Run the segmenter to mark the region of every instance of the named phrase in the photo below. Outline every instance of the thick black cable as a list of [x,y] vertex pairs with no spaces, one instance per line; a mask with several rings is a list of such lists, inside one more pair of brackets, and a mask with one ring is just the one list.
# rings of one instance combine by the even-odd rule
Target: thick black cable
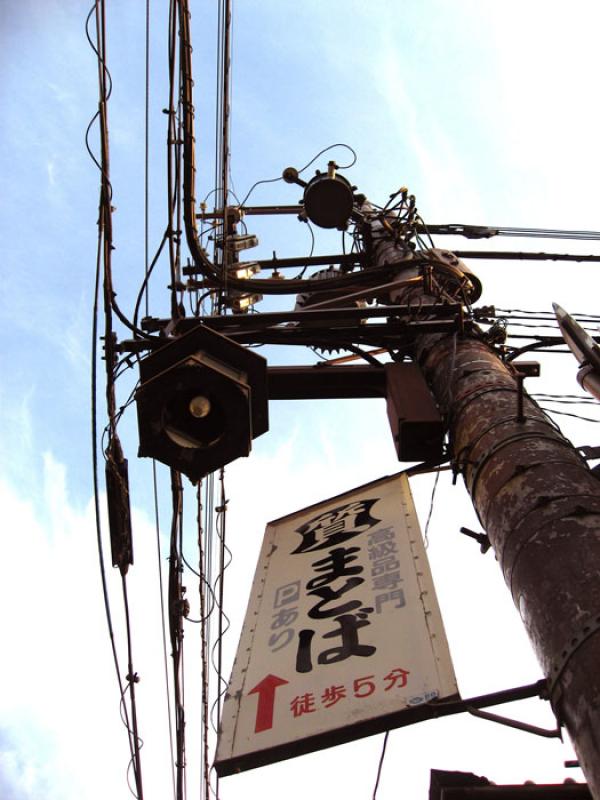
[[[134,309],[133,320],[131,327],[137,338],[139,335],[138,331],[140,331],[138,324],[139,311],[144,294],[146,295],[146,315],[148,315],[148,284],[149,280],[161,254],[168,236],[168,231],[165,231],[159,246],[150,264],[146,264],[145,276],[137,296]],[[147,334],[144,333],[144,338],[147,338]]]
[[[176,319],[179,315],[177,296],[177,251],[179,239],[179,227],[175,222],[175,218],[180,190],[180,184],[177,166],[178,154],[178,139],[176,105],[175,74],[175,59],[177,35],[177,27],[176,16],[171,3],[169,22],[169,102],[167,110],[167,192],[168,212],[167,233],[170,275],[171,318]],[[177,98],[182,92],[177,91]]]
[[[93,310],[91,370],[92,460],[93,484],[97,547],[105,613],[121,701],[126,690],[122,681],[112,619],[103,551],[98,466],[97,395],[97,378],[98,360],[97,351],[99,303],[101,279],[104,264],[104,284],[110,264],[110,197],[108,173],[106,117],[102,110],[107,100],[104,44],[105,36],[104,4],[96,0],[86,20],[86,35],[99,61],[99,78],[100,110],[93,118],[101,121],[102,161],[100,165],[91,152],[88,140],[86,145],[94,162],[100,167],[101,181],[98,222],[98,238]],[[127,708],[123,707],[122,711],[127,729],[131,758],[135,765],[136,786],[139,798],[143,796],[141,782],[141,772],[139,768],[139,744],[132,739]],[[111,419],[114,414],[114,402],[111,398],[110,382],[113,367],[109,357],[110,351],[109,342],[105,340],[107,377],[108,382],[107,397]],[[95,12],[98,47],[94,46],[89,33],[89,22]],[[105,328],[110,334],[110,305],[106,307],[106,284],[104,290],[106,324]]]
[[344,346],[344,349],[352,353],[365,360],[366,362],[375,367],[383,367],[383,364],[379,360],[369,353],[365,351],[363,351],[360,347],[349,344]]
[[[196,222],[195,199],[195,182],[196,178],[195,153],[193,86],[191,55],[192,50],[189,19],[190,15],[187,0],[176,0],[179,12],[180,58],[181,79],[182,83],[181,100],[183,127],[183,186],[184,226],[189,249],[196,266],[203,273],[206,280],[214,282],[218,287],[224,284],[224,276],[215,264],[211,262],[200,244]],[[310,285],[298,287],[294,281],[274,280],[248,280],[232,279],[227,277],[230,289],[271,294],[291,294],[316,288]],[[320,289],[326,288],[321,284]]]
[[[96,539],[104,607],[107,626],[119,692],[122,698],[125,691],[121,677],[121,672],[117,650],[110,603],[102,539],[102,531],[98,466],[97,395],[97,378],[98,358],[97,354],[99,301],[101,262],[101,241],[99,237],[95,284],[92,325],[91,372],[91,421],[92,443],[92,469]],[[129,729],[128,720],[126,724]]]
[[[146,0],[145,19],[145,113],[144,126],[145,130],[144,141],[144,259],[145,275],[144,284],[147,288],[148,283],[149,261],[149,157],[150,117],[149,113],[150,103],[150,0]],[[149,300],[148,291],[146,291],[146,302],[145,309],[147,317],[149,313]],[[134,315],[134,325],[137,320]]]
[[[196,222],[195,201],[195,181],[196,175],[195,160],[194,111],[192,91],[193,83],[191,61],[191,48],[188,0],[178,0],[180,28],[180,57],[182,77],[183,149],[183,166],[184,224],[188,246],[195,264],[208,282],[213,282],[221,288],[224,282],[224,276],[217,266],[211,262],[200,244]],[[229,287],[234,290],[258,292],[264,294],[289,294],[333,288],[339,279],[333,279],[326,287],[322,281],[317,288],[315,280],[302,281],[265,279],[242,280],[227,278]],[[431,260],[432,256],[427,254],[426,258]]]
[[[545,352],[560,352],[562,351],[552,351],[546,350],[546,348],[564,345],[564,340],[560,337],[541,337],[538,340],[518,348],[516,348],[507,355],[505,359],[507,362],[511,362],[520,356],[528,352],[536,351]],[[517,335],[513,335],[513,338],[522,338]],[[534,338],[532,337],[521,337],[524,338]],[[562,352],[570,352],[566,350]]]

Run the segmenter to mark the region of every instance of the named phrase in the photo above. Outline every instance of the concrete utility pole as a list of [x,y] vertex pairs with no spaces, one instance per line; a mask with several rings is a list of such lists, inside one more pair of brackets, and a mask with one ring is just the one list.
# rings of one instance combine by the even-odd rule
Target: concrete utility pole
[[[419,335],[415,341],[414,355],[447,422],[454,470],[461,473],[548,681],[549,698],[560,723],[566,726],[595,799],[600,797],[600,484],[578,452],[522,388],[522,379],[510,364],[505,364],[477,333]],[[374,247],[374,266],[392,262],[402,256],[390,238],[379,238]],[[411,300],[426,303],[438,299],[422,290],[419,299],[411,288]],[[399,304],[408,300],[402,290],[391,299]]]

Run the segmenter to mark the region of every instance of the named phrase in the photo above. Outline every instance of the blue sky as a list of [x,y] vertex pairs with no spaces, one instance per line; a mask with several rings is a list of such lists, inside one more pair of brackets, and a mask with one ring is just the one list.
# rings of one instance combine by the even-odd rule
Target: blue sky
[[[99,176],[84,148],[84,131],[97,106],[96,63],[84,35],[85,7],[73,0],[5,0],[0,10],[0,90],[2,163],[0,324],[3,381],[0,387],[0,489],[4,519],[4,557],[0,568],[5,656],[0,672],[0,791],[6,800],[126,797],[127,742],[118,717],[118,701],[102,612],[91,502],[90,343]],[[598,230],[600,113],[595,102],[599,63],[596,36],[600,13],[594,2],[477,2],[285,2],[235,2],[231,176],[241,197],[256,180],[278,176],[286,165],[301,166],[331,142],[349,142],[359,157],[348,177],[378,203],[404,183],[411,187],[425,221]],[[365,402],[273,404],[270,432],[255,442],[253,456],[228,468],[231,610],[227,655],[231,659],[266,521],[397,469],[383,403]],[[475,545],[457,536],[460,525],[478,526],[465,491],[441,476],[430,531],[430,557],[461,691],[467,696],[530,682],[541,677],[492,555],[481,558]],[[425,796],[430,767],[471,770],[500,782],[564,780],[569,747],[505,731],[481,720],[455,719],[422,724],[391,734],[379,797]],[[115,279],[120,305],[131,310],[143,273],[144,3],[107,2],[109,62],[115,85],[109,111],[115,214]],[[170,784],[161,671],[149,463],[136,461],[136,420],[130,412],[121,430],[132,469],[136,559],[131,586],[139,670],[143,677],[139,692],[147,798],[167,797]],[[233,800],[259,792],[264,796],[343,793],[349,800],[370,797],[382,740],[375,738],[223,780],[221,796]],[[483,304],[549,310],[554,299],[569,310],[594,313],[599,283],[594,267],[471,262],[484,284]],[[164,201],[167,7],[152,1],[150,247],[157,245],[166,224]],[[215,21],[210,3],[192,2],[200,196],[212,190]],[[306,229],[293,220],[251,220],[262,242],[255,255],[306,253],[310,244]],[[535,390],[577,392],[575,360],[559,355],[546,362]],[[252,202],[296,203],[298,189],[278,182],[257,188]],[[531,242],[494,240],[493,247],[593,251],[595,243]],[[166,310],[167,264],[162,264],[151,287],[151,310]],[[423,476],[412,484],[423,525],[429,508],[432,480]],[[579,444],[596,444],[595,427],[568,420],[563,429]],[[505,711],[552,725],[537,703]],[[193,663],[190,655],[190,741],[196,742]],[[334,252],[339,246],[337,234],[321,233],[316,252]],[[197,759],[190,755],[190,787],[197,778]],[[470,247],[463,239],[443,245]],[[281,362],[300,356],[276,353]]]

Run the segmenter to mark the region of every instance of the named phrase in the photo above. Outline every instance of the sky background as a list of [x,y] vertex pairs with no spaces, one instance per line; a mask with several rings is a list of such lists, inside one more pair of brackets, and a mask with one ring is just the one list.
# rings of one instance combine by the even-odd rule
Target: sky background
[[[127,749],[102,606],[92,502],[90,410],[91,330],[99,176],[84,146],[84,132],[97,107],[97,64],[83,32],[87,6],[67,0],[5,0],[0,6],[1,209],[0,310],[2,369],[0,431],[0,494],[4,525],[0,583],[4,653],[0,668],[0,794],[3,800],[127,798]],[[346,174],[370,199],[383,204],[400,185],[408,185],[426,222],[598,230],[600,113],[596,101],[600,59],[596,42],[600,11],[594,0],[506,2],[302,2],[236,0],[234,7],[232,178],[240,198],[259,179],[277,177],[287,165],[301,166],[328,144],[347,141],[358,153],[358,163]],[[228,674],[266,521],[398,470],[383,401],[272,403],[270,432],[254,442],[253,455],[227,468],[228,540],[234,558],[227,574],[226,606],[232,623],[225,644]],[[464,487],[441,474],[429,531],[431,564],[461,693],[466,697],[532,682],[542,677],[492,553],[482,558],[476,545],[458,534],[461,525],[479,529]],[[378,798],[425,797],[431,768],[473,771],[497,782],[559,781],[582,774],[562,767],[572,748],[464,716],[429,722],[391,732]],[[109,65],[114,82],[109,118],[114,206],[114,278],[120,306],[130,313],[144,272],[144,3],[107,1]],[[171,792],[157,586],[157,545],[153,519],[150,462],[136,462],[137,427],[133,408],[120,430],[131,470],[136,562],[130,573],[134,640],[146,799],[165,798]],[[222,798],[334,796],[355,800],[371,797],[382,741],[379,736],[225,779],[219,785]],[[597,313],[598,277],[594,266],[471,261],[484,286],[481,304],[550,311],[553,299],[572,312]],[[151,1],[150,248],[158,246],[165,225],[166,2]],[[192,9],[199,198],[213,188],[215,52],[214,4],[195,0]],[[310,247],[308,231],[294,219],[250,220],[261,242],[255,256],[304,254]],[[186,632],[189,794],[195,796],[198,778],[199,675],[195,658],[197,633],[191,624]],[[575,359],[557,355],[543,361],[543,376],[529,390],[577,393]],[[598,244],[495,239],[492,248],[598,252]],[[277,182],[256,188],[254,203],[296,203],[298,188]],[[538,700],[504,708],[503,713],[552,728],[548,707]],[[150,288],[151,313],[167,313],[167,266],[162,261]],[[597,444],[597,426],[563,417],[560,424],[576,445]],[[411,481],[423,528],[429,511],[433,478],[424,475]],[[315,253],[339,250],[339,233],[319,232]],[[119,645],[123,646],[117,574],[110,574]],[[314,354],[268,352],[273,362],[314,361]],[[161,562],[166,570],[167,506],[161,509]],[[159,469],[159,494],[167,497],[168,475]],[[445,238],[437,243],[467,249],[469,242]],[[98,131],[92,128],[91,145],[98,153]],[[193,555],[192,517],[186,539]],[[325,168],[328,153],[314,166]]]

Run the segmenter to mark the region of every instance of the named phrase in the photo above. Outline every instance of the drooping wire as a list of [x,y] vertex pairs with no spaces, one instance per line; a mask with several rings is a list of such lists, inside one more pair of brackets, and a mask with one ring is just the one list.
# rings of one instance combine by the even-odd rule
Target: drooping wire
[[[526,317],[536,316],[534,317],[545,315],[552,317],[556,317],[553,311],[539,310],[534,311],[521,309],[508,309],[496,308],[496,313],[503,315],[520,314],[528,316]],[[577,318],[581,321],[600,322],[600,315],[596,315],[582,312],[575,312],[569,315]]]
[[435,477],[430,501],[430,505],[423,536],[425,549],[427,549],[429,545],[429,529],[431,521],[434,508],[435,498],[439,480],[440,472],[441,471],[437,471]]
[[[336,147],[345,147],[352,153],[353,159],[350,164],[342,166],[338,166],[338,169],[346,169],[351,167],[357,162],[357,154],[349,145],[342,143],[336,143],[325,148],[318,153],[306,164],[302,168],[298,170],[298,174],[300,174],[313,164],[318,158],[326,152]],[[282,181],[283,177],[281,175],[276,177],[268,179],[262,179],[255,182],[250,188],[238,206],[240,208],[244,206],[249,198],[256,188],[260,185]]]
[[171,702],[168,662],[166,622],[166,612],[164,598],[164,586],[163,579],[160,523],[158,497],[158,490],[156,461],[152,460],[152,476],[156,541],[157,549],[157,566],[158,570],[162,641],[164,674],[166,691],[166,702],[168,723],[169,743],[173,797],[176,798],[175,762]]
[[540,409],[541,408],[548,414],[555,414],[565,416],[567,416],[578,419],[582,421],[594,423],[600,423],[600,419],[596,418],[592,418],[570,412],[555,409],[540,405]]
[[349,164],[336,166],[339,169],[348,169],[355,165],[357,159],[357,155],[354,149],[346,143],[336,143],[326,147],[320,151],[306,164],[298,170],[299,175],[309,167],[323,154],[337,147],[341,147],[349,150],[352,154],[352,160]]
[[[232,560],[232,553],[226,543],[226,520],[228,500],[226,496],[225,485],[225,469],[221,468],[219,472],[219,504],[215,509],[217,513],[216,522],[216,530],[219,543],[219,569],[217,578],[215,582],[215,595],[217,599],[218,617],[218,625],[217,638],[213,647],[212,656],[213,666],[216,671],[217,686],[216,691],[217,696],[212,708],[212,714],[216,714],[216,723],[213,717],[213,729],[217,732],[222,708],[222,700],[227,688],[227,683],[223,676],[223,639],[230,626],[230,620],[224,610],[225,582],[225,573]],[[216,800],[219,798],[219,780],[218,775],[215,779],[215,792]]]
[[[204,531],[202,524],[202,485],[198,485],[197,496],[198,562],[200,613],[201,637],[200,646],[201,650],[202,712],[202,729],[201,752],[202,775],[201,786],[201,800],[207,800],[210,792],[209,726],[209,666],[207,632],[210,614],[214,605],[214,596],[212,588],[206,578],[206,560],[203,542]],[[207,610],[207,590],[210,590],[213,600],[210,610]]]
[[172,507],[169,554],[168,605],[169,630],[173,662],[173,691],[174,695],[176,770],[176,800],[185,800],[186,753],[185,716],[185,706],[183,676],[183,619],[186,612],[186,602],[183,595],[182,577],[181,546],[183,501],[183,490],[180,473],[171,468],[171,487]]
[[[315,243],[315,237],[313,229],[311,224],[307,220],[306,224],[308,228],[311,238],[311,245],[308,257],[310,259],[314,253]],[[295,278],[297,280],[303,278],[304,275],[308,267],[308,263],[304,265],[304,266]]]
[[166,230],[151,263],[146,265],[145,275],[137,297],[134,309],[133,322],[134,334],[138,337],[139,325],[138,327],[139,310],[144,296],[146,300],[146,315],[148,315],[148,286],[150,278],[161,254],[168,237],[168,230]]
[[373,791],[372,800],[376,800],[379,785],[384,761],[388,742],[389,734],[389,730],[385,732],[383,741],[382,748],[377,770],[376,779]]
[[[453,340],[453,346],[447,386],[447,396],[445,401],[447,408],[451,408],[453,396],[453,382],[457,352],[457,334],[455,333],[452,338]],[[437,489],[440,475],[440,471],[437,470],[432,490],[429,509],[423,536],[425,550],[429,547],[429,529],[433,513]]]
[[122,574],[122,583],[123,603],[125,615],[127,647],[127,657],[128,669],[127,678],[130,701],[132,723],[129,732],[133,747],[132,766],[134,773],[136,784],[136,793],[131,792],[140,800],[144,797],[139,776],[141,771],[140,752],[143,743],[138,733],[137,710],[135,694],[135,686],[139,681],[139,676],[134,670],[133,662],[132,635],[131,629],[126,575]]
[[[140,751],[141,741],[138,733],[131,636],[125,578],[127,564],[120,565],[122,578],[123,596],[127,630],[128,670],[128,688],[123,687],[112,622],[103,550],[99,496],[97,430],[97,347],[100,286],[102,277],[104,308],[104,330],[106,377],[106,398],[108,417],[108,442],[106,450],[107,460],[122,452],[116,431],[115,366],[116,361],[113,341],[112,314],[114,294],[112,287],[111,255],[112,251],[112,188],[109,175],[109,157],[107,104],[112,88],[112,81],[106,65],[106,20],[104,0],[96,0],[86,20],[86,35],[96,55],[98,65],[99,109],[86,131],[86,146],[95,164],[99,167],[101,175],[98,222],[98,242],[92,330],[92,448],[94,495],[98,552],[105,611],[120,694],[123,717],[128,733],[131,762],[135,780],[136,798],[143,800],[143,793]],[[93,154],[89,142],[90,125],[99,120],[101,156],[99,161]],[[95,44],[88,29],[93,15],[95,19],[96,31]],[[129,702],[131,710],[131,725],[127,708],[122,699],[129,688]]]
[[249,198],[256,188],[260,185],[278,182],[283,180],[282,175],[277,177],[268,179],[262,179],[255,182],[250,188],[246,194],[243,199],[238,205],[239,208],[243,207],[246,203]]
[[597,405],[598,401],[587,395],[552,394],[546,393],[530,393],[529,396],[532,397],[541,402],[548,402],[573,405],[577,405],[581,404],[586,405]]
[[[92,443],[92,467],[96,539],[104,607],[113,660],[120,695],[122,699],[126,690],[121,678],[121,671],[116,644],[108,586],[102,537],[102,531],[98,466],[97,395],[97,378],[98,360],[97,351],[99,298],[101,267],[101,240],[99,236],[92,322],[91,375],[91,421]],[[130,729],[126,705],[124,709],[126,728]],[[131,760],[135,756],[132,749]]]

